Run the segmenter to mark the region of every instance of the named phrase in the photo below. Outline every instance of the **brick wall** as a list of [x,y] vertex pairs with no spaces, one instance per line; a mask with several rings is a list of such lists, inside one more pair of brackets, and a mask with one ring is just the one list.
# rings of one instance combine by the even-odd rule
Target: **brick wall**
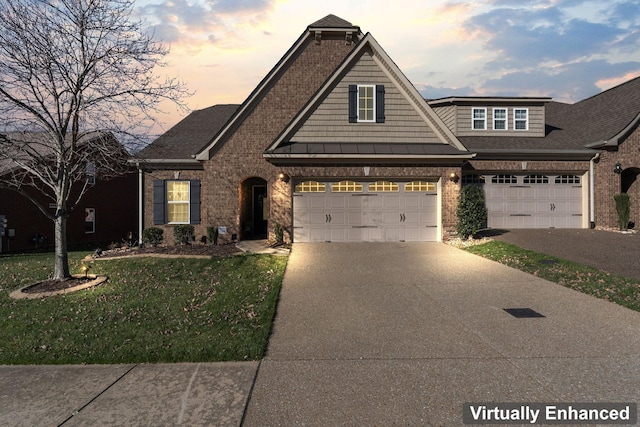
[[[636,128],[634,132],[614,150],[601,153],[600,159],[595,166],[595,186],[596,190],[595,199],[596,227],[601,227],[618,229],[617,213],[613,195],[621,192],[621,181],[622,175],[613,172],[617,161],[621,164],[622,170],[635,169],[635,173],[640,172],[640,129]],[[627,192],[630,196],[631,204],[631,210],[630,221],[640,225],[640,184],[636,181],[631,186]]]

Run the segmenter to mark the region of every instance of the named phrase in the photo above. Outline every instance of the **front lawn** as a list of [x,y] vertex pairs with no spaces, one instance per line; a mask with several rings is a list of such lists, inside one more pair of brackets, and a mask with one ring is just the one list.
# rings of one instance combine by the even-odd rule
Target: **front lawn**
[[[4,256],[0,260],[0,364],[43,364],[201,362],[260,359],[265,349],[286,264],[286,258],[266,255],[246,255],[206,259],[133,257],[92,262],[91,274],[106,274],[109,278],[106,283],[88,290],[37,300],[14,300],[8,297],[11,291],[47,278],[52,272],[53,254]],[[83,253],[69,253],[72,272],[77,273]]]
[[611,301],[634,310],[640,311],[640,283],[624,277],[612,275],[592,267],[569,261],[521,248],[511,244],[497,241],[492,241],[484,244],[466,247],[464,250],[501,263],[561,285],[593,296]]

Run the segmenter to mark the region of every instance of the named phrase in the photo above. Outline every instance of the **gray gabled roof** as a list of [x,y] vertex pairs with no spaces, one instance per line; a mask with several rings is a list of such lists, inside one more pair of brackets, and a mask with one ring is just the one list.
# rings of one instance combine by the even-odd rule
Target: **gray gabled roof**
[[349,28],[354,28],[358,29],[359,27],[353,25],[349,22],[332,14],[329,14],[323,18],[309,25],[309,28],[342,28],[340,29]]
[[138,153],[137,158],[151,161],[155,160],[170,159],[174,160],[181,159],[189,160],[211,141],[235,113],[240,105],[228,104],[226,105],[216,105],[203,109],[194,111]]

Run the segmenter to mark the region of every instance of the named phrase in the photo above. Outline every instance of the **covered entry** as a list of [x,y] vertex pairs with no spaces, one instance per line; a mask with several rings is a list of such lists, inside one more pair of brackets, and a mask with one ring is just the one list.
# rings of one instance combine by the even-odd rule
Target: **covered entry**
[[427,180],[405,181],[382,180],[369,182],[348,180],[330,181],[304,180],[296,183],[293,196],[293,218],[294,242],[324,242],[427,241],[438,241],[438,209],[437,182]]
[[258,177],[252,177],[243,181],[240,186],[240,207],[241,239],[267,239],[268,213],[267,181]]

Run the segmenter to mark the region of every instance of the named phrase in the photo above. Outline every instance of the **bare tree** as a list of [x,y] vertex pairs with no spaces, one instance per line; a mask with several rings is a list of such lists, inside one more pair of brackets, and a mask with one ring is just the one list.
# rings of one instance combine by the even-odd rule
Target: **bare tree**
[[[28,198],[53,221],[55,233],[55,258],[54,279],[62,280],[70,277],[67,253],[66,220],[87,189],[87,171],[101,178],[120,174],[125,169],[127,154],[113,137],[132,137],[149,128],[155,122],[161,101],[171,100],[184,109],[182,101],[188,95],[185,85],[174,79],[160,77],[157,73],[169,51],[145,32],[142,21],[132,19],[133,0],[0,0],[0,119],[5,131],[0,133],[0,186],[14,190]],[[54,203],[56,207],[54,214],[48,208],[49,203]]]

